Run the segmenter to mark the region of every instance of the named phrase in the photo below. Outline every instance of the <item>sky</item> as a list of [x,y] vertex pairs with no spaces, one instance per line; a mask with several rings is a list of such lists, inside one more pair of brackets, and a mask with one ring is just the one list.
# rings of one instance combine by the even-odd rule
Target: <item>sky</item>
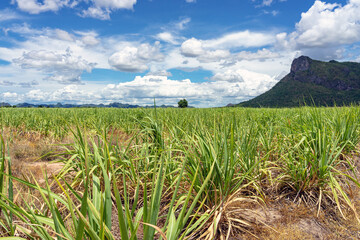
[[152,105],[155,97],[157,105],[176,105],[180,99],[186,98],[192,107],[218,107],[251,99],[267,91],[289,72],[292,60],[304,54],[314,59],[327,61],[331,60],[360,62],[360,0],[331,0],[325,1],[301,0],[0,0],[0,101],[14,104],[23,102],[34,103],[106,103],[117,102],[142,105]]

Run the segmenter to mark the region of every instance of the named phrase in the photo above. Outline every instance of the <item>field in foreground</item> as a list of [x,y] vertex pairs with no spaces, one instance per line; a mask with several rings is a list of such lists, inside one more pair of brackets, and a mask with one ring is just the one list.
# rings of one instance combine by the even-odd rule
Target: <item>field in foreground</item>
[[324,108],[305,108],[292,109],[65,109],[0,109],[1,136],[0,141],[0,232],[2,237],[14,236],[26,239],[251,239],[360,239],[359,203],[360,199],[359,178],[360,107]]

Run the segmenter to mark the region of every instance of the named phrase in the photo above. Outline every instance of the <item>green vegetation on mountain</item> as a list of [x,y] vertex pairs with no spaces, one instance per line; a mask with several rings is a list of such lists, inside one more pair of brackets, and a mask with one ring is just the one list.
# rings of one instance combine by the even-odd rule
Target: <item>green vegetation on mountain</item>
[[325,62],[314,60],[308,57],[302,56],[293,61],[291,68],[291,72],[276,84],[273,88],[261,95],[253,99],[236,105],[243,107],[295,107],[303,105],[330,106],[340,106],[360,103],[360,63],[350,62],[339,62],[335,61]]

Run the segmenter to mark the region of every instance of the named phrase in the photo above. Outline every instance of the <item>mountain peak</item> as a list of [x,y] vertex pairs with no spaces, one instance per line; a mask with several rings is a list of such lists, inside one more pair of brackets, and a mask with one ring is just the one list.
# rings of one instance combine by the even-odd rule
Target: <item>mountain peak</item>
[[353,103],[360,104],[360,63],[354,62],[338,62],[333,60],[329,62],[314,60],[306,56],[301,56],[293,60],[291,67],[290,73],[283,78],[270,90],[253,99],[238,104],[235,106],[254,107],[295,107],[305,104],[310,105],[314,104],[318,106],[348,105]]
[[301,56],[293,60],[291,67],[291,73],[297,73],[297,72],[309,70],[312,60],[312,59],[306,56]]

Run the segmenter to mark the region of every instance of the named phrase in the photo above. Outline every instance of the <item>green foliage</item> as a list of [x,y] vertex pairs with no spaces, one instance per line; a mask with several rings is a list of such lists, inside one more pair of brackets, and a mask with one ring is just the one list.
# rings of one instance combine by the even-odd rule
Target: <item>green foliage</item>
[[178,102],[178,107],[181,108],[187,108],[188,107],[188,103],[186,99],[183,99]]

